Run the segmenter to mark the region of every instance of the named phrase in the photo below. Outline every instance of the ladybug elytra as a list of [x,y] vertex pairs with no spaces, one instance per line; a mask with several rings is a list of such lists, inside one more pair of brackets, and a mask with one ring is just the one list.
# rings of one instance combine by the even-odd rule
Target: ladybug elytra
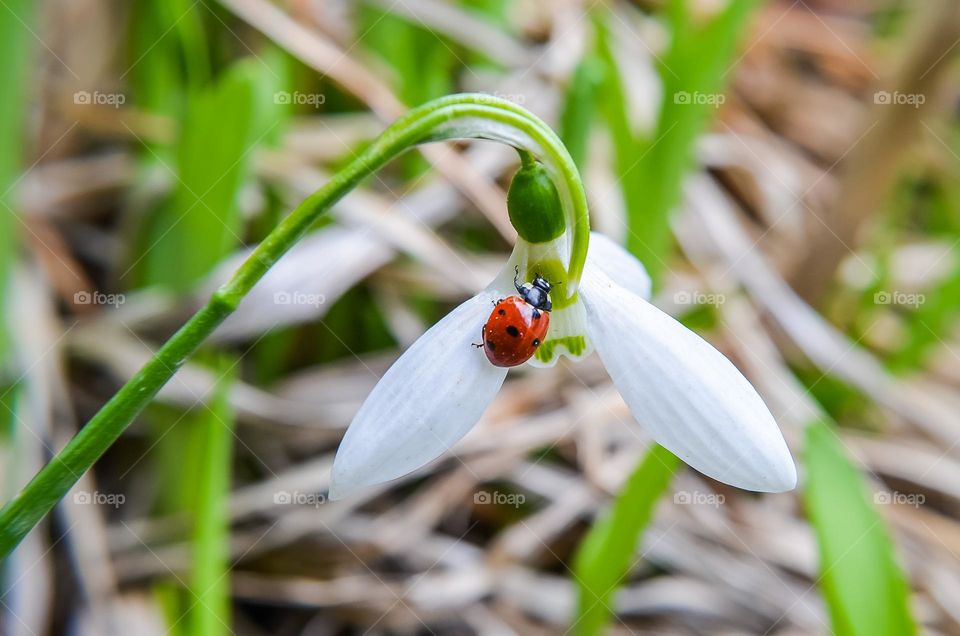
[[475,346],[482,347],[489,361],[494,365],[500,367],[508,367],[517,366],[529,360],[546,337],[552,306],[549,296],[552,284],[537,274],[531,283],[521,285],[518,280],[520,274],[517,267],[514,282],[518,295],[505,298],[496,302],[494,308],[482,329],[482,344]]

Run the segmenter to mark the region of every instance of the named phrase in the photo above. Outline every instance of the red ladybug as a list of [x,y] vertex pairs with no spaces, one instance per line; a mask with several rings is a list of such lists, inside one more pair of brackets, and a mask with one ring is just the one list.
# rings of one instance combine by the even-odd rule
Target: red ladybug
[[529,360],[546,337],[552,306],[549,295],[552,285],[538,274],[531,283],[523,285],[518,283],[519,270],[514,282],[518,295],[499,300],[482,329],[482,344],[475,346],[482,347],[489,361],[494,365],[500,367],[508,367],[517,366]]

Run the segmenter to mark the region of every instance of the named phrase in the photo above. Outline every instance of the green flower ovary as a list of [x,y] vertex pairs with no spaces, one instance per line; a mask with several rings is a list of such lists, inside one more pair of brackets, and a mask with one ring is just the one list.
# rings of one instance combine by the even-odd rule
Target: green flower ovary
[[586,348],[586,339],[582,336],[568,336],[560,338],[545,340],[536,351],[535,356],[540,362],[547,363],[553,359],[557,348],[561,346],[565,347],[573,356],[578,357],[583,353]]
[[544,166],[532,159],[525,159],[524,164],[511,181],[507,199],[509,218],[520,237],[531,243],[544,243],[560,237],[566,229],[566,222],[557,189]]

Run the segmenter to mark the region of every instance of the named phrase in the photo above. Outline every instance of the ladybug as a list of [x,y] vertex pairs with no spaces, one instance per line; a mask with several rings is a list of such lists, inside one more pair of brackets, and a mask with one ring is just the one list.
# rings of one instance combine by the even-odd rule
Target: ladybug
[[518,295],[505,298],[496,302],[494,308],[482,329],[482,343],[474,346],[482,347],[489,361],[494,365],[500,367],[510,367],[517,366],[529,360],[546,337],[552,306],[549,296],[552,284],[537,274],[532,283],[522,285],[518,282],[519,270],[517,266],[514,282]]

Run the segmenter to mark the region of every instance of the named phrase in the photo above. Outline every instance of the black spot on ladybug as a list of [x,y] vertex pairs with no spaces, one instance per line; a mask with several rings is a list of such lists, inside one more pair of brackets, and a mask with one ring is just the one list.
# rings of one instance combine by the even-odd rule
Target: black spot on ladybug
[[504,309],[500,309],[498,312],[499,315],[502,316],[506,314],[506,313]]
[[494,342],[488,340],[487,343],[488,348],[491,350],[495,350],[496,347],[495,346]]
[[506,328],[506,332],[513,337],[517,337],[521,334],[520,333],[517,327],[512,325],[511,325]]
[[536,310],[533,314],[533,318],[538,321],[541,317],[541,313],[537,311]]
[[540,340],[535,338],[532,343],[534,347],[535,347],[539,346],[540,342]]

